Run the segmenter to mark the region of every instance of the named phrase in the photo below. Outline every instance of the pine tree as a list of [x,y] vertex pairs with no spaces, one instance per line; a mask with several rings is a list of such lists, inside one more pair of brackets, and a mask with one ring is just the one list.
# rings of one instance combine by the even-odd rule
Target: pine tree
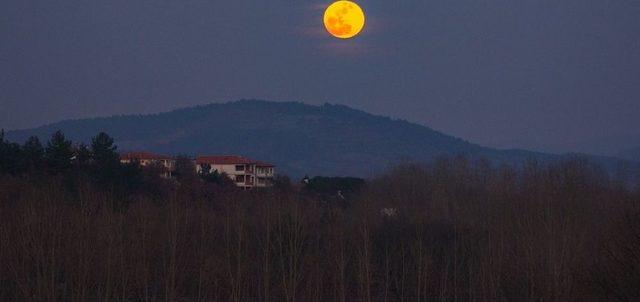
[[91,149],[91,155],[93,160],[92,164],[93,168],[93,174],[97,182],[104,185],[117,183],[118,181],[120,169],[119,155],[116,151],[117,147],[114,145],[114,141],[110,136],[103,132],[100,132],[99,134],[92,138]]
[[45,150],[45,159],[49,172],[55,174],[67,172],[71,168],[72,164],[73,151],[72,148],[72,142],[66,139],[63,133],[58,130],[52,136]]
[[16,143],[11,143],[5,140],[5,135],[4,130],[0,130],[0,174],[7,174],[16,175],[21,174],[24,170],[24,159],[20,145]]
[[91,149],[91,153],[95,164],[99,167],[105,168],[112,167],[116,166],[119,161],[119,156],[116,151],[118,147],[114,145],[114,140],[110,136],[103,132],[100,132],[98,135],[92,138]]
[[44,161],[44,152],[45,154],[44,148],[37,136],[30,136],[24,144],[22,148],[23,153],[25,161],[26,168],[33,170],[37,170],[41,169]]

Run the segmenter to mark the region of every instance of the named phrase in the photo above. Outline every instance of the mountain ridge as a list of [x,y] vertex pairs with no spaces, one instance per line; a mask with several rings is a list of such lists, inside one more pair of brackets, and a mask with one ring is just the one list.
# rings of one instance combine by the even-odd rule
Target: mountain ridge
[[[98,132],[103,131],[113,136],[121,151],[141,150],[171,154],[238,154],[275,163],[282,172],[297,177],[303,175],[354,176],[368,177],[380,173],[401,162],[428,162],[437,157],[461,155],[473,158],[487,158],[496,163],[519,164],[530,158],[546,161],[561,158],[568,155],[556,155],[517,149],[493,149],[451,136],[425,126],[398,119],[375,115],[343,105],[332,104],[310,105],[299,102],[276,102],[261,100],[241,100],[233,102],[218,103],[182,108],[160,113],[123,115],[66,120],[30,129],[7,131],[7,139],[22,142],[29,136],[36,135],[45,141],[56,130],[61,130],[74,142],[87,142]],[[594,161],[616,166],[613,159],[602,157],[591,157]]]

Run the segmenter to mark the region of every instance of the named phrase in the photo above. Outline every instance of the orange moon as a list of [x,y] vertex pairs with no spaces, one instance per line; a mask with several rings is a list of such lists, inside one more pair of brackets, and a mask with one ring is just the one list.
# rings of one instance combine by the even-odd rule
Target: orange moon
[[363,11],[358,4],[351,1],[341,0],[333,3],[325,10],[324,17],[324,24],[327,31],[336,38],[346,39],[354,37],[363,29],[365,22],[365,16]]

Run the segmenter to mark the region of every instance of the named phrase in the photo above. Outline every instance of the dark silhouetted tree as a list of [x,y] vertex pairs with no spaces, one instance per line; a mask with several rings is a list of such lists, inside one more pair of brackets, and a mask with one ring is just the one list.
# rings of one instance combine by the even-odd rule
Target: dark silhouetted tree
[[216,184],[222,186],[235,186],[234,182],[231,179],[226,173],[219,173],[218,170],[213,170],[213,172],[210,172],[210,167],[208,164],[209,169],[205,171],[207,171],[200,174],[200,176],[205,182],[210,183]]
[[201,171],[200,170],[201,175],[205,176],[211,173],[211,165],[206,163],[200,165]]
[[185,156],[178,156],[176,159],[174,175],[179,182],[184,183],[191,183],[195,181],[198,177],[193,161],[189,157]]
[[99,167],[107,168],[116,166],[119,161],[119,156],[116,151],[118,147],[114,145],[114,140],[110,136],[103,132],[100,132],[99,134],[92,138],[91,149],[92,156],[95,164]]
[[45,150],[45,158],[48,171],[54,174],[63,173],[67,171],[71,168],[73,155],[72,142],[66,138],[62,132],[58,130],[52,136]]
[[317,176],[309,180],[304,187],[306,190],[321,194],[332,195],[338,195],[343,198],[346,195],[350,196],[356,194],[361,190],[365,183],[363,179],[351,177],[323,177]]
[[24,144],[22,148],[26,167],[34,171],[38,171],[42,168],[44,161],[44,148],[41,143],[37,136],[30,136]]
[[92,156],[91,151],[87,145],[83,143],[81,143],[76,147],[75,154],[75,163],[80,166],[85,166],[90,163]]
[[23,156],[21,150],[20,145],[6,141],[4,137],[4,130],[0,130],[0,174],[6,174],[17,175],[23,172],[24,167],[24,163]]
[[216,170],[211,171],[212,169],[210,164],[201,164],[200,167],[201,168],[200,172],[200,176],[205,182],[210,183],[223,184],[222,181],[220,173]]
[[114,144],[114,140],[104,132],[102,132],[92,138],[91,149],[92,162],[94,169],[93,173],[97,181],[104,184],[112,182],[117,178],[120,166],[118,153],[116,151],[117,148]]

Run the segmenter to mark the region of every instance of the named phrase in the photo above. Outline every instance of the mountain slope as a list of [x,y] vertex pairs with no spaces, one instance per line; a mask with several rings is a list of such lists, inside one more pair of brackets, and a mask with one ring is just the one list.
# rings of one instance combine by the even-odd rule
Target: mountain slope
[[616,134],[587,140],[577,141],[566,141],[564,145],[557,149],[572,150],[582,152],[589,154],[595,154],[607,156],[617,157],[627,151],[640,147],[640,133],[631,132],[631,133]]
[[621,158],[633,161],[639,161],[640,163],[640,147],[635,147],[637,148],[634,148],[619,152],[616,156],[620,158]]
[[393,165],[405,161],[425,162],[441,155],[465,155],[473,158],[486,157],[496,162],[518,163],[532,157],[544,160],[558,158],[557,156],[518,150],[499,150],[482,147],[419,125],[370,114],[341,105],[312,106],[293,102],[272,102],[252,100],[244,100],[230,103],[206,105],[150,115],[133,115],[64,121],[32,129],[7,132],[9,140],[22,141],[32,134],[46,140],[54,130],[61,129],[71,140],[88,142],[98,131],[105,131],[114,137],[121,150],[144,150],[172,154],[238,154],[272,162],[277,165],[280,171],[296,177],[302,175],[336,175],[369,176],[383,171]]

